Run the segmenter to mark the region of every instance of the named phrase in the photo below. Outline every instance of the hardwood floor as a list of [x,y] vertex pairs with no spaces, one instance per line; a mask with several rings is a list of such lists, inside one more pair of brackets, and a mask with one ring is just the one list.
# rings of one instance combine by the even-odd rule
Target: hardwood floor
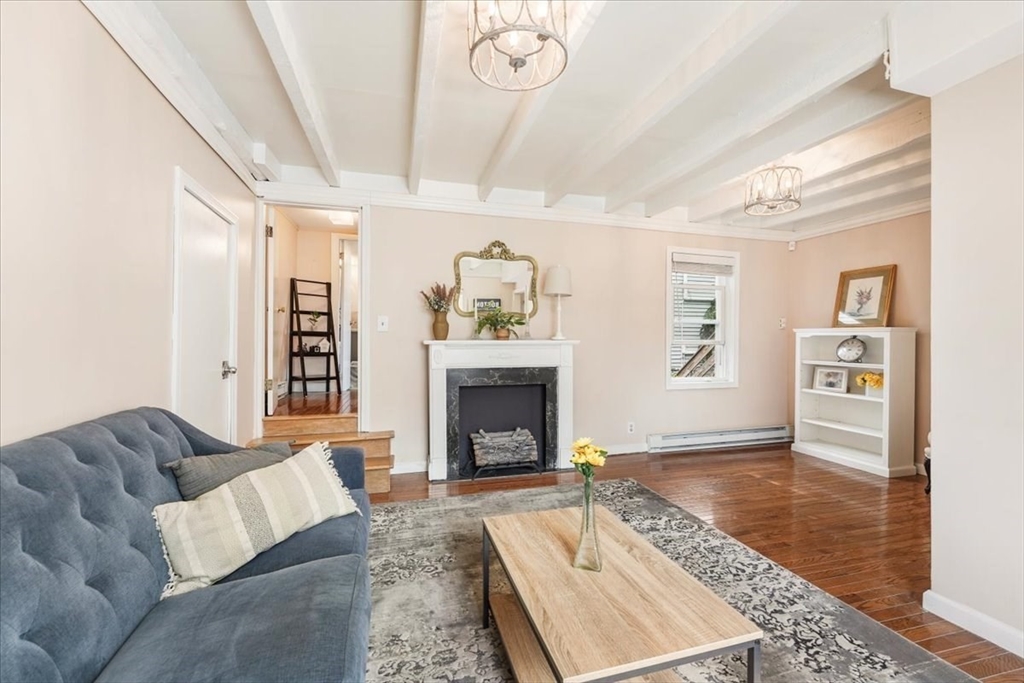
[[[1024,683],[1024,660],[921,609],[922,592],[930,586],[930,507],[923,476],[889,480],[784,450],[764,449],[757,451],[676,455],[632,455],[611,457],[598,479],[632,478],[904,636],[986,683]],[[391,493],[371,495],[372,503],[463,495],[482,492],[556,485],[583,480],[570,472],[460,482],[431,484],[424,474],[393,475]]]
[[358,412],[358,406],[357,391],[352,390],[339,393],[312,393],[304,397],[301,392],[289,394],[281,397],[278,401],[274,414],[276,416],[299,415],[309,416],[314,415],[325,415],[354,414]]

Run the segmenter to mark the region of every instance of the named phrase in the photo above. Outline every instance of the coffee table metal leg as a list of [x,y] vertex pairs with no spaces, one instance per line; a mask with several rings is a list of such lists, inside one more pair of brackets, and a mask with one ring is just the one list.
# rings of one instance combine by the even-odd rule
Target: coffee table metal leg
[[489,624],[489,611],[490,609],[489,600],[490,546],[490,539],[485,529],[482,534],[483,538],[482,551],[483,573],[483,614],[482,618],[483,624],[483,628],[488,628]]
[[760,683],[761,679],[761,641],[758,640],[747,650],[747,683]]

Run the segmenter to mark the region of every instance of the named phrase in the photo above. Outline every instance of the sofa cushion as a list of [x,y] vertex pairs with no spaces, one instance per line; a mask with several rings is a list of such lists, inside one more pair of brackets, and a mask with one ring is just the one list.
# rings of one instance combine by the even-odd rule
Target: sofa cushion
[[0,448],[0,681],[91,681],[158,600],[168,571],[151,514],[153,506],[181,499],[172,475],[158,466],[193,453],[191,442],[163,411],[144,408],[112,415]]
[[365,556],[367,551],[370,513],[369,496],[364,489],[349,491],[361,513],[331,519],[311,528],[296,534],[279,544],[260,554],[228,576],[217,583],[232,581],[262,574],[323,558],[353,554]]
[[160,602],[143,621],[98,677],[97,683],[257,681],[264,683],[328,683],[363,681],[365,677],[370,609],[369,571],[364,558],[352,555],[319,560],[240,581],[219,584]]
[[262,445],[252,449],[245,449],[223,454],[214,454],[198,457],[187,457],[171,462],[164,466],[173,472],[182,498],[187,501],[195,499],[245,473],[279,463],[292,456],[291,447],[286,443],[279,442]]
[[317,442],[295,455],[271,466],[247,472],[192,501],[176,501],[157,506],[153,511],[166,551],[172,575],[163,596],[180,594],[208,586],[226,576],[257,556],[293,535],[329,519],[356,513],[358,509],[331,463],[331,450],[326,442]]

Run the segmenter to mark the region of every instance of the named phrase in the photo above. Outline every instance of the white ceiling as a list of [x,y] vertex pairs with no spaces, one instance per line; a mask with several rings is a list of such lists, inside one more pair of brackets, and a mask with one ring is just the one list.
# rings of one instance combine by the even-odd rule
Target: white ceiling
[[283,214],[300,229],[334,233],[353,234],[358,233],[358,214],[354,214],[354,223],[350,225],[336,225],[330,221],[328,210],[295,206],[275,205],[275,209]]
[[[174,55],[199,70],[183,81],[196,99],[218,114],[225,137],[257,179],[486,201],[490,203],[564,207],[676,219],[729,230],[811,233],[927,210],[930,198],[928,101],[890,88],[885,76],[886,19],[898,2],[846,0],[826,2],[616,0],[568,3],[581,28],[566,71],[554,84],[525,95],[498,91],[477,82],[468,67],[465,2],[252,0],[248,2],[143,1],[135,4]],[[787,216],[755,219],[742,214],[743,177],[757,168],[785,160],[804,167],[804,206]],[[252,143],[264,143],[279,165],[253,164]]]

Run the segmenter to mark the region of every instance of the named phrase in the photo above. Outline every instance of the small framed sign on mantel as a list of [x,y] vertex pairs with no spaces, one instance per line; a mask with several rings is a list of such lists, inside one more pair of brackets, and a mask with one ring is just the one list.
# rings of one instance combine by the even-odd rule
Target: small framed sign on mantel
[[474,298],[474,309],[477,319],[484,314],[503,308],[501,298],[494,297],[496,298]]

